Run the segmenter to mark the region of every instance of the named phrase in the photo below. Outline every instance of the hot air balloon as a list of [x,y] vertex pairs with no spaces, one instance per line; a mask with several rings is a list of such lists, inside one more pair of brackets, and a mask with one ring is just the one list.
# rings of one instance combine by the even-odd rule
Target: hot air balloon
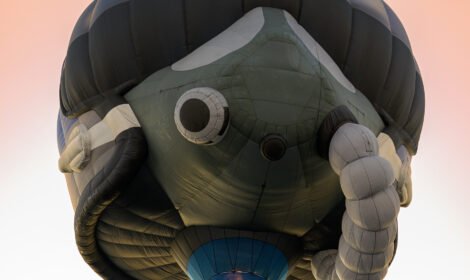
[[422,80],[404,28],[390,7],[381,0],[96,0],[83,13],[73,31],[63,67],[60,88],[60,111],[58,119],[59,167],[65,176],[75,214],[76,244],[85,261],[104,279],[183,279],[206,280],[242,279],[259,280],[383,279],[396,253],[399,209],[411,203],[412,191],[410,161],[417,151],[424,115],[424,92]]

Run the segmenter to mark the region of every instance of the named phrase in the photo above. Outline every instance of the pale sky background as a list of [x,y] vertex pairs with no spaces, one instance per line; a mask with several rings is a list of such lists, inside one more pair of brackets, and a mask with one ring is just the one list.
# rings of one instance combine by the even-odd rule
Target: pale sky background
[[[88,4],[89,0],[37,0],[15,1],[0,0],[0,238],[0,279],[66,279],[77,280],[100,279],[83,261],[75,246],[73,228],[73,213],[64,178],[57,169],[56,124],[60,70],[74,23]],[[410,207],[401,211],[399,218],[399,246],[397,255],[386,279],[397,280],[420,279],[469,279],[468,268],[470,257],[470,190],[467,183],[470,164],[470,54],[470,0],[387,0],[405,25],[424,79],[427,100],[425,125],[418,154],[413,161],[414,201]]]

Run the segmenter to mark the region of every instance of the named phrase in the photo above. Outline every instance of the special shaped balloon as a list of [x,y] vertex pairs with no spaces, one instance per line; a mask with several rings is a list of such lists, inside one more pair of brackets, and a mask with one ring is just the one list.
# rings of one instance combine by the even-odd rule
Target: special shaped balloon
[[257,279],[383,279],[396,251],[398,211],[411,202],[410,160],[416,152],[424,114],[424,94],[422,82],[404,28],[387,4],[379,0],[330,1],[180,0],[99,0],[93,2],[83,14],[74,30],[62,73],[58,132],[61,155],[59,165],[66,178],[75,212],[75,228],[77,245],[86,262],[105,279],[193,279],[198,280]]

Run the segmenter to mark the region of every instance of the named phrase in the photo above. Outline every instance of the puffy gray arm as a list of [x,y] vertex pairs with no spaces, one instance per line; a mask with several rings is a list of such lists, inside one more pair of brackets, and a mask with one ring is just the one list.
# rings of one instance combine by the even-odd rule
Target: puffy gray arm
[[342,228],[343,233],[340,239],[338,250],[321,251],[312,258],[312,271],[317,280],[339,279],[343,280],[356,279],[384,279],[394,253],[394,243],[397,233],[397,217],[400,207],[400,198],[395,188],[396,182],[392,165],[384,158],[379,156],[379,146],[376,136],[367,128],[361,125],[348,123],[340,127],[333,137],[330,146],[329,157],[332,168],[340,177],[341,188],[346,199],[346,211],[343,217]]

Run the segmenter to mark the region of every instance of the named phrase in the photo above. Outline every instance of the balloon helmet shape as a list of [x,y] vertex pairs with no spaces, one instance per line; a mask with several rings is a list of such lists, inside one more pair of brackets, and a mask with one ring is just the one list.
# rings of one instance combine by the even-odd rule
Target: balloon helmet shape
[[65,175],[75,214],[76,241],[83,259],[105,279],[186,279],[209,280],[238,279],[263,280],[300,279],[383,279],[396,252],[399,209],[411,203],[412,193],[410,161],[417,150],[424,114],[424,93],[422,81],[404,28],[389,6],[381,0],[327,1],[185,0],[96,0],[85,10],[74,29],[63,68],[60,91],[61,110],[58,117],[59,168]]

